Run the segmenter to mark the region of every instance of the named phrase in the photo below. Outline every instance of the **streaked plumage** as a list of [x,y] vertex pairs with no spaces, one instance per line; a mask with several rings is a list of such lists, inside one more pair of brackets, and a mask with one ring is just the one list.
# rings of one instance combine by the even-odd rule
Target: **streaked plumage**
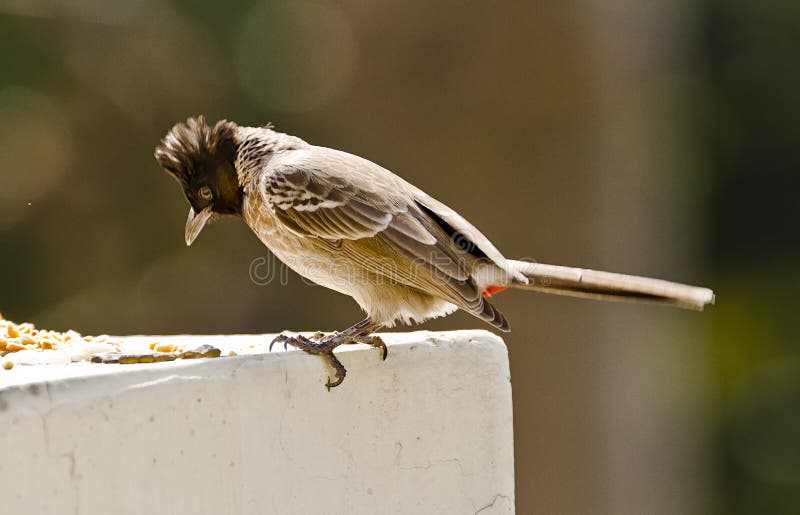
[[[293,270],[317,283],[353,297],[368,315],[367,321],[342,333],[356,340],[379,327],[422,321],[461,309],[504,331],[510,330],[507,320],[489,301],[486,294],[511,286],[576,296],[652,300],[698,309],[713,300],[710,290],[643,278],[507,260],[479,230],[451,209],[381,166],[351,154],[309,144],[298,138],[277,132],[268,127],[250,128],[223,121],[210,128],[200,116],[173,127],[156,150],[157,161],[179,181],[192,208],[187,223],[187,244],[192,241],[212,213],[239,215],[270,250]],[[289,341],[310,352],[329,355],[340,383],[345,370],[331,352],[336,345],[347,342],[342,338],[318,344]]]

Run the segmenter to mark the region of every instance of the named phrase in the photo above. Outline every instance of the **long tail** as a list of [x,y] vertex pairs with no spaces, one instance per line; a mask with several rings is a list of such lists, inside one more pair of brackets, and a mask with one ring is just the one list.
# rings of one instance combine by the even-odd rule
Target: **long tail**
[[516,281],[512,282],[509,287],[577,297],[606,299],[611,300],[648,301],[669,304],[688,309],[702,310],[705,305],[714,303],[714,294],[712,290],[663,280],[599,271],[561,266],[510,260],[508,262],[514,270],[519,272],[528,279],[528,284]]

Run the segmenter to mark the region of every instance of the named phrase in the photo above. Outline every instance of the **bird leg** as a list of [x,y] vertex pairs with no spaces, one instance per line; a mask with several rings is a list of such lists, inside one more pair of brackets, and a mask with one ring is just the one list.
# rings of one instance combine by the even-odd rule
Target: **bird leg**
[[319,338],[320,332],[314,335],[316,341],[301,335],[290,336],[285,334],[278,335],[270,344],[270,351],[275,343],[283,343],[285,350],[289,344],[310,354],[322,356],[334,370],[334,381],[329,377],[325,387],[329,389],[341,385],[346,375],[346,369],[334,354],[334,349],[343,344],[364,343],[382,349],[382,355],[385,360],[387,353],[386,345],[378,336],[370,336],[371,333],[381,327],[381,324],[375,323],[369,317],[342,331],[323,338]]

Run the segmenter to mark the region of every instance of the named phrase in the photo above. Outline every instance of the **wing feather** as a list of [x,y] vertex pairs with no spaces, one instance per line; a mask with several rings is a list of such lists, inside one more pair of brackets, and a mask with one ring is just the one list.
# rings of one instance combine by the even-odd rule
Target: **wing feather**
[[[371,162],[350,154],[320,147],[293,151],[284,159],[273,159],[265,171],[261,192],[279,220],[289,229],[304,236],[319,238],[322,244],[334,246],[367,270],[434,294],[499,327],[507,324],[500,314],[485,300],[471,275],[471,258],[417,205],[417,190],[398,177]],[[480,241],[481,247],[487,247],[492,258],[490,244]]]

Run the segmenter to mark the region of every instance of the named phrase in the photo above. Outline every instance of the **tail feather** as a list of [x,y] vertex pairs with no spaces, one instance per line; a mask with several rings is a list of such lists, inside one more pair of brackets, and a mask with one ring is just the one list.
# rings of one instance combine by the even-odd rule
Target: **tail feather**
[[487,300],[483,299],[482,311],[476,314],[477,317],[487,322],[496,328],[504,332],[510,332],[510,324],[503,314]]
[[714,294],[712,290],[668,281],[622,274],[561,266],[517,261],[508,261],[509,267],[527,278],[528,284],[516,280],[508,286],[516,288],[577,297],[617,300],[648,301],[669,304],[688,309],[702,310],[706,304],[714,304]]

